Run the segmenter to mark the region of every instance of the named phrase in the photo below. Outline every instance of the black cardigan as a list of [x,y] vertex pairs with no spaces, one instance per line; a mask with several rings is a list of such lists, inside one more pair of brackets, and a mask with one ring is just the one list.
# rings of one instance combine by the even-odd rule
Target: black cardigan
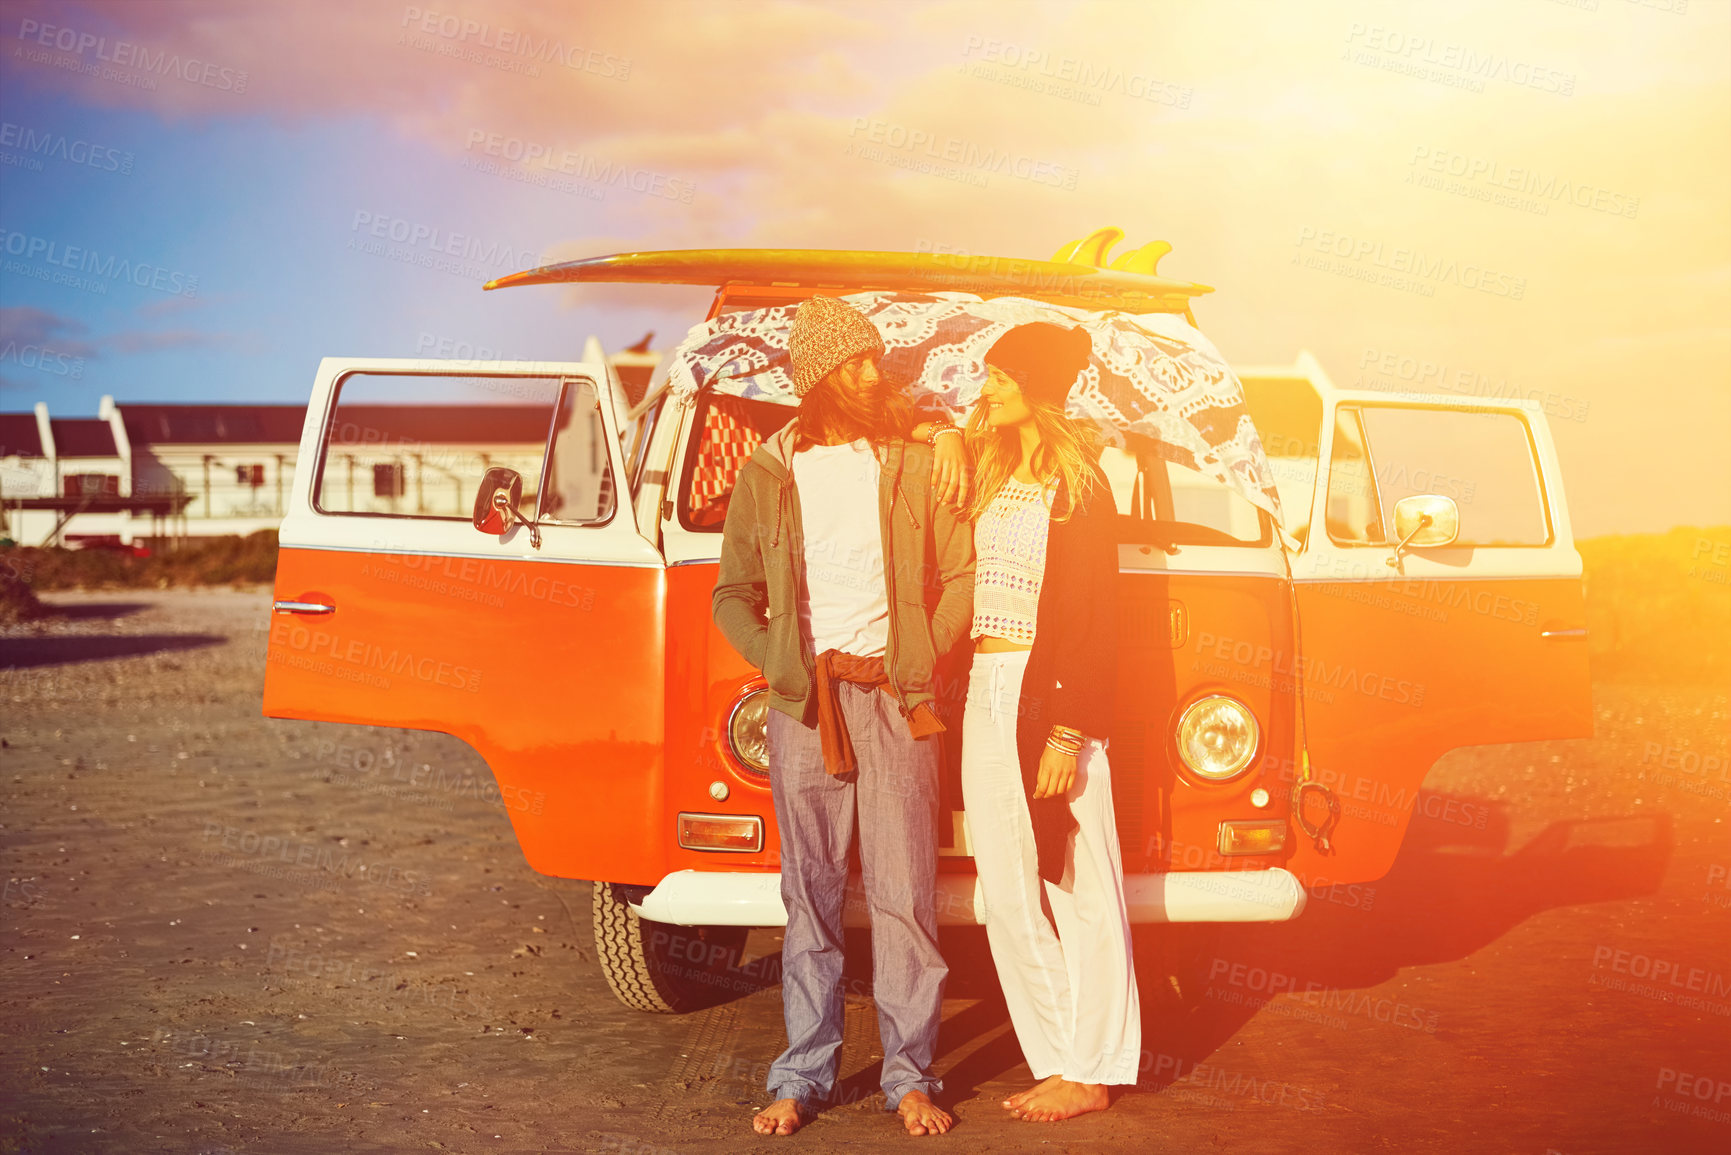
[[1089,738],[1109,738],[1115,713],[1118,666],[1118,527],[1112,492],[1104,475],[1096,471],[1090,499],[1067,520],[1057,520],[1069,504],[1068,494],[1060,482],[1049,529],[1045,569],[1038,603],[1036,637],[1024,674],[1018,706],[1017,749],[1036,841],[1039,876],[1055,883],[1063,878],[1068,839],[1077,826],[1063,795],[1035,801],[1033,794],[1047,738],[1054,724],[1076,728]]

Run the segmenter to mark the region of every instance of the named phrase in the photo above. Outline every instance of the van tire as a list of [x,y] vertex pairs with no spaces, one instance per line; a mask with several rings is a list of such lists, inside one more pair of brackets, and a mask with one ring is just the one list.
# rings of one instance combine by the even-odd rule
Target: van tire
[[748,929],[743,927],[683,927],[643,919],[632,910],[614,883],[594,882],[592,917],[598,962],[615,996],[627,1007],[651,1013],[685,1013],[721,1002],[732,989],[726,975],[740,955]]

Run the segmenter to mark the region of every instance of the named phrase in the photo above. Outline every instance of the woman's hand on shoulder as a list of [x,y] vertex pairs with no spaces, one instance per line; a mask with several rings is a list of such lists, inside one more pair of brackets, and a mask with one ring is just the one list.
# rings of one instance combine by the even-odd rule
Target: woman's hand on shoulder
[[972,463],[960,434],[946,434],[937,437],[933,449],[932,484],[936,500],[960,508],[966,504],[971,493],[972,475]]

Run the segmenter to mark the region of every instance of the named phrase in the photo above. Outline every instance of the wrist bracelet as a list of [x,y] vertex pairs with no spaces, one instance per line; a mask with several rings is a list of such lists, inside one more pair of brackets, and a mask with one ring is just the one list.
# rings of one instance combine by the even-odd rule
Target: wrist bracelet
[[926,439],[927,446],[934,446],[938,437],[945,432],[952,432],[961,433],[960,429],[952,423],[945,421],[933,422],[934,427]]

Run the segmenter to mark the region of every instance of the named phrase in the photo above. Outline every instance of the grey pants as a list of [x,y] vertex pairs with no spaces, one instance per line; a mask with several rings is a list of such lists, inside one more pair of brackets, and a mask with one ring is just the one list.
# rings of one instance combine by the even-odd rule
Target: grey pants
[[771,1065],[767,1086],[773,1098],[824,1100],[833,1092],[843,1031],[843,917],[847,900],[848,855],[857,823],[864,895],[872,926],[874,994],[884,1055],[881,1084],[892,1111],[908,1091],[936,1092],[942,1085],[929,1071],[939,1027],[942,992],[947,973],[936,939],[935,899],[939,753],[938,738],[914,739],[891,694],[843,683],[839,698],[860,768],[844,778],[827,773],[817,730],[770,709],[767,730],[771,785],[781,846],[781,895],[788,915],[783,948],[783,998],[788,1047]]

